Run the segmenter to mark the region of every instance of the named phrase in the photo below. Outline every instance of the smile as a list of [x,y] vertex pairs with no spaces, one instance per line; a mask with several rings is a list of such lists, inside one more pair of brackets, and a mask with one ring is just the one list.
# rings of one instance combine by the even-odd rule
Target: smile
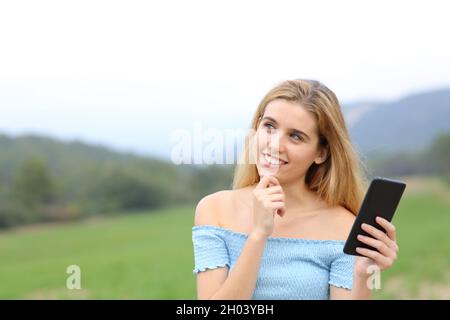
[[269,155],[269,154],[263,153],[265,154],[262,154],[266,164],[269,166],[279,166],[286,165],[288,162],[275,157]]

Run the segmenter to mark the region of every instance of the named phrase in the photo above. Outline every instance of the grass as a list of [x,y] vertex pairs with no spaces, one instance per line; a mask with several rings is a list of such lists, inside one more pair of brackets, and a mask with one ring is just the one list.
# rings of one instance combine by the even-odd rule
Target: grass
[[419,187],[415,185],[411,190],[407,187],[405,195],[398,208],[393,221],[397,228],[398,243],[400,247],[398,259],[393,267],[382,274],[382,289],[373,296],[378,299],[400,299],[404,298],[413,299],[429,299],[450,298],[450,200],[448,187],[435,179],[424,179]]
[[[0,233],[0,299],[191,299],[195,299],[195,277],[192,273],[194,263],[191,238],[191,229],[195,205],[187,206],[65,225],[48,225],[14,230]],[[382,273],[382,290],[375,292],[374,299],[386,299],[421,298],[425,299],[450,298],[450,205],[445,192],[436,193],[424,180],[420,188],[407,189],[394,219],[398,232],[398,240],[400,247],[399,257],[394,267]],[[81,290],[66,290],[66,270],[69,265],[78,265],[81,269]]]
[[[39,228],[34,230],[6,232],[0,235],[0,299],[68,299],[72,298],[103,299],[195,299],[195,278],[192,273],[193,265],[193,256],[190,227],[193,220],[193,206],[188,206],[109,219],[103,221],[79,223],[75,225]],[[69,265],[78,265],[81,269],[81,290],[66,290],[66,270]]]

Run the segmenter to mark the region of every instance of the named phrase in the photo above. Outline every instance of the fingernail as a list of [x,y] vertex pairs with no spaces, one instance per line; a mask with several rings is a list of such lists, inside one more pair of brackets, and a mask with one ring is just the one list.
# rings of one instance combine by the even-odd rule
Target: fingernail
[[358,239],[360,240],[364,238],[363,237],[362,235],[358,235],[357,238]]

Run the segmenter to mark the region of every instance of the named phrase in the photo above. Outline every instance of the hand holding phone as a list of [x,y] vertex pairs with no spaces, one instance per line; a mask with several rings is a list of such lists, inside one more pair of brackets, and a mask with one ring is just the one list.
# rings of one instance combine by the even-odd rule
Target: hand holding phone
[[405,182],[379,177],[373,179],[365,196],[362,204],[343,249],[344,253],[352,255],[363,256],[356,251],[356,247],[368,248],[366,249],[376,250],[376,249],[358,240],[357,236],[361,234],[365,236],[373,237],[361,228],[363,223],[368,224],[384,232],[386,231],[376,222],[376,217],[379,216],[390,222],[392,219],[406,186]]

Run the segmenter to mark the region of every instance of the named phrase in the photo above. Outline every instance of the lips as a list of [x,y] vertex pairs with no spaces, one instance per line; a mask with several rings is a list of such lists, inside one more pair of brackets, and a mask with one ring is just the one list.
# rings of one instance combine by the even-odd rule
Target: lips
[[264,160],[266,166],[271,167],[280,167],[287,164],[288,162],[277,157],[271,155],[267,153],[263,153],[262,156],[262,157]]

